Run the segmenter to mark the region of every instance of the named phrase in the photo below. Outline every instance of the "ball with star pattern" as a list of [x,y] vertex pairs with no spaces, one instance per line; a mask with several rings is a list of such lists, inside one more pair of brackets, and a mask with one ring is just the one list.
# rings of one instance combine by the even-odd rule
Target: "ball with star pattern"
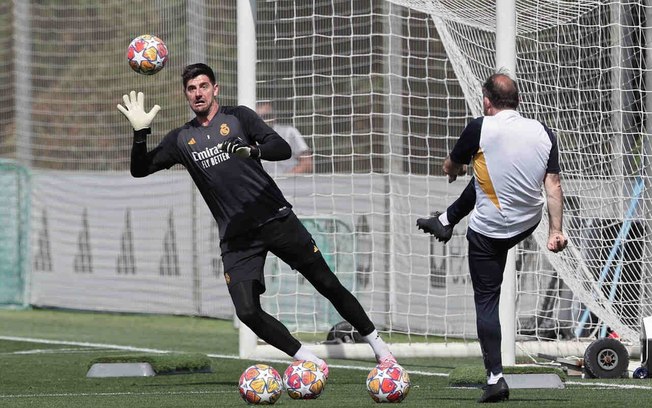
[[164,68],[168,60],[169,54],[166,44],[158,37],[146,34],[134,38],[129,45],[127,52],[127,57],[130,67],[136,72],[143,75],[151,75],[155,74]]
[[373,368],[368,375],[366,382],[367,388],[372,399],[376,402],[383,403],[387,402],[392,403],[398,403],[402,401],[407,397],[411,385],[408,373],[399,364],[380,364]]
[[275,403],[281,396],[283,390],[283,386],[281,377],[277,370],[270,366],[265,364],[256,364],[247,368],[242,374],[239,381],[239,392],[244,401],[250,404],[265,405],[270,405]]
[[284,373],[283,380],[284,387],[288,394],[293,399],[315,399],[319,397],[324,389],[326,381],[325,375],[321,370],[314,362],[303,360],[298,360],[290,364]]

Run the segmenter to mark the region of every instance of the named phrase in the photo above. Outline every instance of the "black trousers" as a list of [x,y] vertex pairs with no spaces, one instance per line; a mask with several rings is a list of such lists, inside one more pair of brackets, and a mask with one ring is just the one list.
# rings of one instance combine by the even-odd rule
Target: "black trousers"
[[476,232],[469,228],[467,232],[467,238],[469,245],[468,261],[470,274],[473,286],[476,317],[477,332],[482,352],[484,365],[488,376],[490,372],[496,374],[503,371],[501,355],[501,342],[502,336],[499,315],[499,303],[504,272],[508,250],[530,235],[536,230],[536,225],[526,231],[514,237],[503,239],[491,238]]
[[[290,356],[294,356],[301,346],[300,342],[291,334],[284,324],[263,310],[261,304],[260,297],[264,290],[259,280],[244,280],[229,286],[229,291],[238,317],[245,324],[260,338]],[[375,331],[375,326],[355,296],[343,286],[336,276],[329,268],[324,259],[320,255],[315,262],[299,268],[299,272],[325,297],[330,301],[340,315],[350,323],[363,337]]]
[[[492,373],[497,374],[502,372],[501,345],[502,336],[499,315],[499,303],[504,271],[508,250],[533,233],[538,224],[528,230],[511,238],[503,239],[490,238],[469,228],[467,232],[467,238],[469,245],[468,261],[470,274],[473,285],[477,332],[482,352],[484,364],[488,374]],[[447,216],[450,223],[455,226],[474,209],[476,197],[475,188],[475,179],[471,178],[469,183],[458,198],[447,208]]]
[[249,233],[230,240],[221,242],[222,256],[228,288],[235,307],[236,314],[257,336],[290,356],[295,354],[302,345],[280,321],[264,311],[261,306],[260,297],[265,291],[263,271],[266,255],[269,250],[305,277],[321,295],[328,299],[340,315],[355,327],[358,332],[364,336],[373,332],[376,328],[359,302],[349,290],[343,286],[333,271],[329,267],[309,233],[293,212],[287,216],[271,221]]

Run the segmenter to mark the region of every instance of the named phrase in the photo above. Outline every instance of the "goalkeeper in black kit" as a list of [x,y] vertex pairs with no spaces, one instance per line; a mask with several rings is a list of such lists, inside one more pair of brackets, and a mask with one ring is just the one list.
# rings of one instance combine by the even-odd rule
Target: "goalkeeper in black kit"
[[147,113],[144,108],[144,95],[133,91],[123,97],[124,105],[117,106],[134,128],[134,138],[131,156],[131,174],[135,177],[143,177],[179,163],[187,169],[207,204],[218,225],[225,278],[238,318],[260,338],[297,360],[314,361],[328,377],[328,365],[298,341],[281,322],[261,309],[260,295],[265,291],[264,264],[268,250],[304,276],[370,344],[379,363],[397,363],[387,345],[379,336],[374,325],[356,298],[341,283],[328,266],[310,234],[292,211],[292,207],[273,180],[262,167],[261,160],[276,161],[291,158],[291,147],[251,109],[244,106],[220,106],[217,99],[219,89],[213,70],[202,63],[186,66],[182,75],[185,97],[196,116],[184,125],[168,133],[158,146],[148,151],[146,139],[151,130],[151,123],[160,109],[157,104]]

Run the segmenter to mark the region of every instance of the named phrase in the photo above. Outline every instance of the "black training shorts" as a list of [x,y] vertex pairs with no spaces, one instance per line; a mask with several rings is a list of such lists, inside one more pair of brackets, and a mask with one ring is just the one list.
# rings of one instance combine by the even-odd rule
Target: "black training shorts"
[[290,212],[287,216],[273,220],[245,234],[239,235],[230,239],[221,241],[222,260],[226,282],[229,288],[236,283],[249,280],[257,280],[265,289],[264,274],[264,264],[268,251],[273,253],[295,270],[304,265],[310,264],[321,255],[311,235],[294,213]]

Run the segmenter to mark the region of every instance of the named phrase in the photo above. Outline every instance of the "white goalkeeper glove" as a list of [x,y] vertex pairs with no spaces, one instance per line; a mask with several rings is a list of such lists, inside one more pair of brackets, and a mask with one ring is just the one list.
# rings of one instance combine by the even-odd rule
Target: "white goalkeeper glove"
[[143,92],[139,92],[131,91],[129,95],[123,95],[124,106],[118,104],[117,107],[129,121],[135,131],[137,131],[151,127],[151,124],[154,118],[161,108],[159,105],[154,105],[152,109],[148,112],[145,112],[144,103],[144,96]]
[[248,145],[240,138],[235,138],[216,145],[219,149],[230,154],[234,154],[242,158],[258,158],[260,155],[260,151],[257,147]]

